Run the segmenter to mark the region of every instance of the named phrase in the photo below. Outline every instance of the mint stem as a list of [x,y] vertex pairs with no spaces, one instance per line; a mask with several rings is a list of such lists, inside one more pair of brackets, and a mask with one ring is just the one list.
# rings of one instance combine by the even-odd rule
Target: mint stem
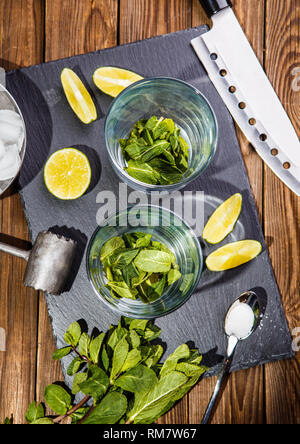
[[77,404],[65,414],[57,417],[54,419],[53,420],[54,423],[58,423],[62,421],[64,419],[68,417],[74,413],[86,403],[91,397],[88,395],[84,398]]
[[85,361],[90,364],[93,364],[93,362],[85,356],[81,355],[77,350],[76,347],[72,346],[73,351],[84,361]]
[[91,407],[85,415],[79,422],[79,424],[82,424],[87,418],[94,409],[95,407],[94,405],[92,406]]

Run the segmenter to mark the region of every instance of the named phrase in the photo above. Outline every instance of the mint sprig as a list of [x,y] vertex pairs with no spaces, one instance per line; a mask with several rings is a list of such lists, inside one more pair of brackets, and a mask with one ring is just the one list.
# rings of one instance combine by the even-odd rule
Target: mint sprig
[[[149,424],[154,422],[165,413],[195,385],[208,368],[201,365],[202,357],[197,351],[184,344],[177,348],[164,363],[160,363],[163,352],[162,345],[153,342],[160,334],[161,330],[150,321],[122,317],[117,326],[111,326],[107,332],[91,337],[81,330],[79,323],[72,323],[68,328],[65,335],[67,346],[55,351],[53,358],[57,360],[69,355],[75,356],[68,367],[68,373],[74,377],[71,392],[56,383],[46,387],[44,394],[45,403],[56,414],[46,416],[44,404],[32,402],[26,411],[26,421],[31,424],[51,424],[60,423],[67,418],[71,424]],[[75,404],[74,395],[82,399]],[[11,423],[7,418],[3,423]]]

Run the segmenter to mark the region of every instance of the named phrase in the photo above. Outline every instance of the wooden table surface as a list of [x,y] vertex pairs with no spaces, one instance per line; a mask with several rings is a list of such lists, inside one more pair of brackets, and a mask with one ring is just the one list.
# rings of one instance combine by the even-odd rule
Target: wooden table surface
[[[209,22],[197,0],[1,0],[0,5],[0,65],[7,69],[27,66],[130,42],[203,24]],[[34,400],[42,400],[45,386],[62,378],[60,364],[50,359],[55,347],[50,323],[43,294],[23,287],[22,282],[25,265],[21,260],[2,254],[0,258],[1,273],[0,280],[0,421],[13,415],[14,423],[24,423],[27,405]],[[300,271],[300,199],[287,189],[261,160],[239,130],[238,135],[261,221],[291,332],[300,325],[300,301],[299,297]],[[235,12],[298,132],[300,135],[300,0],[233,0]],[[232,374],[213,418],[212,423],[286,423],[291,424],[300,423],[300,352],[295,359],[273,363]],[[0,213],[1,233],[0,238],[22,247],[30,239],[19,196],[12,187],[0,200]],[[170,412],[158,421],[162,424],[199,424],[216,381],[215,377],[203,381]],[[300,347],[300,338],[294,342]]]

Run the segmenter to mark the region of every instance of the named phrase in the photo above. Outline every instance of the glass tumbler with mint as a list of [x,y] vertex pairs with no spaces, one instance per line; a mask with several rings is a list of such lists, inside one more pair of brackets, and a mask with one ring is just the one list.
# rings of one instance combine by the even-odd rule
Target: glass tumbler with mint
[[153,191],[169,190],[171,192],[182,188],[195,179],[205,170],[212,160],[217,148],[218,130],[215,115],[210,105],[203,95],[188,83],[173,78],[157,77],[140,81],[127,88],[113,102],[107,116],[105,124],[105,136],[107,149],[113,168],[122,181],[126,182],[131,188],[149,193]]

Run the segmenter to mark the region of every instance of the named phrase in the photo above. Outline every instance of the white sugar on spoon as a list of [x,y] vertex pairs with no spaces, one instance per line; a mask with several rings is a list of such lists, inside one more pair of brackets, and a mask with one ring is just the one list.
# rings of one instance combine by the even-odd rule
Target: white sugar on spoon
[[228,336],[234,336],[240,340],[247,337],[250,333],[253,328],[255,317],[252,308],[247,304],[237,301],[231,308],[228,313],[226,317],[225,324],[225,331]]
[[224,325],[225,332],[228,338],[227,350],[225,358],[222,365],[214,391],[206,411],[202,420],[202,424],[207,424],[210,418],[211,414],[225,375],[229,371],[233,355],[237,345],[241,341],[245,340],[250,337],[257,327],[259,318],[262,314],[258,297],[255,292],[249,291],[242,294],[231,306],[227,312]]

